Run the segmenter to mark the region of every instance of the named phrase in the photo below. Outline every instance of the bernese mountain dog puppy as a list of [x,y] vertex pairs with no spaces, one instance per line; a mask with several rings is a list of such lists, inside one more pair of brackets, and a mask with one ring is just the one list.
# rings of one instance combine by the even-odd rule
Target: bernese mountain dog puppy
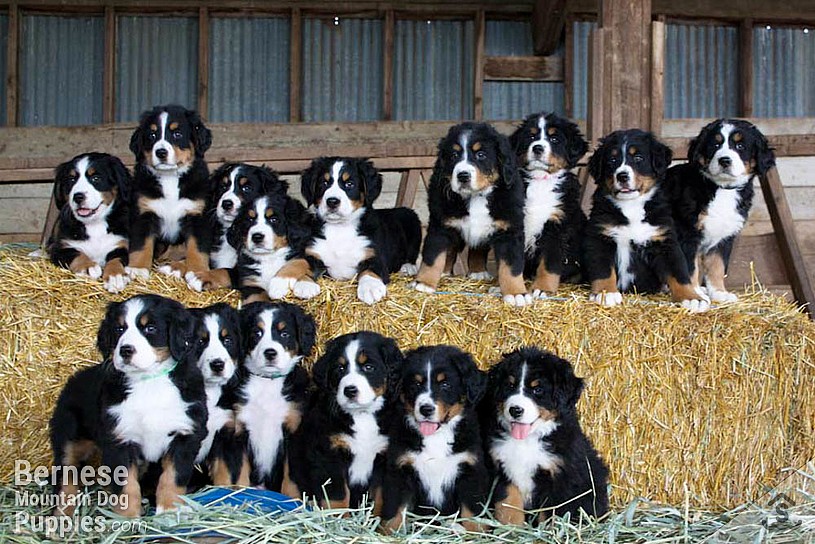
[[[487,375],[479,370],[470,355],[452,346],[423,346],[406,354],[401,373],[401,417],[396,417],[390,433],[382,501],[383,529],[388,532],[396,530],[403,524],[405,511],[428,515],[438,513],[448,516],[458,511],[462,517],[469,518],[480,513],[485,507],[489,490],[489,479],[485,463],[476,406],[486,391]],[[469,530],[477,530],[477,524],[467,520],[462,524]]]
[[[217,303],[208,307],[189,310],[197,321],[193,337],[193,356],[204,380],[207,411],[206,434],[194,462],[205,471],[203,481],[217,485],[237,485],[242,459],[242,450],[230,446],[236,444],[233,405],[236,400],[237,376],[236,372],[242,358],[241,332],[238,311],[227,303]],[[241,484],[248,486],[248,481]]]
[[381,506],[381,497],[373,497],[381,492],[389,430],[395,414],[394,405],[398,395],[399,374],[403,357],[395,341],[372,332],[363,331],[340,336],[327,343],[324,354],[314,365],[312,371],[316,394],[315,400],[306,414],[298,432],[292,438],[288,454],[291,483],[282,489],[285,494],[298,498],[304,493],[328,507],[362,507],[365,496],[375,500],[375,513]]
[[94,279],[102,278],[105,288],[112,293],[118,293],[126,287],[130,279],[125,270],[128,263],[129,215],[129,201],[132,184],[132,178],[126,167],[117,157],[104,153],[83,153],[58,166],[55,171],[54,200],[59,212],[57,223],[47,245],[47,250],[53,264],[70,270],[79,275],[87,275]]
[[553,113],[540,112],[529,116],[510,137],[510,142],[519,160],[525,180],[524,228],[525,238],[524,248],[526,257],[525,276],[534,279],[531,288],[533,298],[545,298],[556,293],[562,280],[580,280],[580,251],[586,219],[580,204],[580,182],[572,170],[587,151],[588,145],[576,124]]
[[504,302],[516,306],[523,306],[532,302],[524,283],[524,187],[515,155],[507,138],[487,124],[467,122],[452,127],[438,145],[438,155],[428,189],[429,223],[422,253],[422,263],[413,285],[417,290],[428,293],[435,292],[445,267],[448,251],[458,252],[466,246],[471,252],[479,255],[478,259],[469,258],[471,278],[485,279],[486,254],[491,247],[498,263],[498,281]]
[[615,131],[603,138],[589,161],[588,168],[597,185],[584,238],[584,256],[586,273],[591,284],[591,300],[609,307],[622,303],[621,291],[636,291],[640,293],[658,293],[666,283],[674,301],[692,311],[706,311],[710,300],[692,284],[685,258],[679,245],[664,180],[672,155],[670,148],[660,142],[650,133],[636,129]]
[[210,270],[197,272],[190,271],[186,273],[185,278],[192,289],[199,291],[238,286],[237,269],[238,252],[228,241],[227,234],[243,206],[259,196],[272,193],[287,194],[288,183],[280,179],[274,171],[264,166],[256,166],[239,163],[226,163],[214,172],[210,179],[211,195],[205,213],[209,223],[213,239],[210,256]]
[[314,219],[301,203],[284,194],[273,193],[260,196],[243,206],[227,235],[229,244],[238,251],[237,270],[237,285],[244,303],[284,298],[291,289],[298,298],[310,298],[319,293],[320,287],[313,279],[304,253],[314,228]]
[[285,453],[290,436],[299,428],[308,399],[309,378],[307,371],[298,363],[310,354],[315,342],[316,329],[314,320],[297,305],[285,303],[257,302],[244,306],[240,313],[245,358],[239,369],[238,399],[235,406],[237,426],[236,434],[244,443],[244,466],[249,468],[249,474],[240,476],[241,481],[248,479],[251,485],[279,492],[286,472]]
[[132,209],[129,266],[128,270],[131,277],[148,277],[154,258],[167,258],[171,261],[158,269],[162,272],[183,278],[187,271],[201,272],[209,269],[209,254],[212,238],[209,226],[204,213],[210,190],[207,166],[203,157],[211,144],[211,133],[196,112],[177,105],[166,105],[143,113],[139,125],[132,134],[130,146],[136,160]]
[[385,297],[391,273],[398,272],[413,275],[421,241],[421,224],[415,212],[408,208],[374,209],[373,204],[382,190],[382,177],[371,161],[365,158],[321,157],[313,161],[301,177],[301,192],[308,206],[313,207],[317,218],[316,231],[305,252],[315,279],[325,274],[335,279],[348,280],[358,276],[357,298],[367,304],[373,304]]
[[675,166],[668,170],[667,178],[679,240],[686,257],[694,286],[704,283],[708,295],[713,302],[734,302],[738,297],[725,288],[724,281],[734,241],[744,226],[752,203],[754,192],[753,182],[756,175],[763,176],[775,163],[775,158],[766,138],[755,126],[746,121],[734,119],[719,119],[705,126],[689,146],[687,163]]
[[[191,350],[195,319],[180,303],[155,295],[139,295],[122,302],[110,303],[98,330],[97,346],[103,357],[102,363],[80,371],[68,380],[60,395],[50,423],[50,434],[56,470],[60,474],[69,467],[80,469],[101,450],[101,463],[115,476],[117,467],[123,467],[126,482],[112,478],[110,492],[120,496],[116,512],[129,517],[140,516],[142,494],[139,477],[146,472],[159,472],[156,494],[156,513],[177,508],[192,474],[195,461],[207,432],[207,407],[204,381]],[[66,485],[54,490],[62,495],[59,513],[71,516],[75,502],[70,497],[81,490],[75,485]]]
[[581,509],[591,516],[600,517],[608,511],[607,468],[580,426],[576,410],[576,404],[583,389],[583,380],[575,376],[570,362],[549,353],[535,348],[524,348],[504,355],[503,359],[489,370],[489,391],[482,404],[486,451],[495,486],[492,498],[497,521],[508,524],[523,524],[526,512],[545,508],[559,516],[570,512],[574,520]]

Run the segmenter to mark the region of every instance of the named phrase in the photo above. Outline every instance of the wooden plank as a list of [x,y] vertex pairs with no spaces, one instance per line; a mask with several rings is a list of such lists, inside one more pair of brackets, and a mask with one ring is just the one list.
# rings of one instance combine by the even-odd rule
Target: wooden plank
[[384,31],[383,72],[383,82],[384,86],[383,95],[383,119],[389,122],[393,117],[393,78],[394,74],[393,70],[395,49],[394,45],[395,23],[394,10],[387,10],[385,16]]
[[782,258],[786,268],[793,293],[799,304],[806,304],[806,310],[811,317],[815,318],[815,296],[795,234],[793,220],[782,184],[776,168],[772,168],[767,174],[761,178],[763,192],[777,238]]
[[56,206],[54,199],[52,198],[49,202],[44,223],[40,243],[43,247],[46,245],[53,231],[59,216],[59,211]]
[[[787,0],[773,3],[762,0],[740,0],[736,2],[716,2],[708,0],[653,0],[653,13],[672,17],[689,19],[698,18],[706,18],[721,19],[732,21],[747,18],[770,22],[786,22],[790,23],[803,22],[815,22],[815,4],[810,0]],[[584,15],[597,14],[599,4],[598,0],[570,0],[567,7],[569,12]]]
[[559,82],[564,80],[564,56],[537,57],[519,56],[489,56],[484,59],[483,77],[487,81],[526,81]]
[[291,10],[290,38],[291,42],[290,57],[290,121],[293,123],[300,122],[302,113],[301,94],[302,66],[302,20],[301,11],[298,7]]
[[565,46],[563,62],[564,98],[564,109],[565,115],[569,118],[574,118],[574,36],[573,25],[574,21],[572,17],[568,15],[565,25]]
[[764,285],[790,284],[784,267],[777,240],[773,232],[765,234],[752,236],[739,236],[735,242],[725,282],[727,287],[739,290],[753,282],[753,275]]
[[590,32],[589,54],[587,121],[586,133],[592,147],[598,144],[601,137],[607,133],[608,123],[606,114],[607,94],[605,90],[607,86],[606,54],[608,50],[605,45],[609,31],[601,27]]
[[558,47],[566,20],[566,0],[535,0],[532,12],[532,21],[533,45],[535,54],[543,56],[552,55]]
[[115,12],[113,6],[106,6],[104,13],[105,19],[103,85],[103,123],[113,123],[115,119],[115,67],[116,27]]
[[413,207],[421,178],[421,171],[417,169],[411,169],[403,173],[399,188],[395,206],[400,206]]
[[18,77],[18,55],[20,36],[20,18],[19,7],[15,1],[8,6],[7,60],[6,75],[6,125],[12,127],[18,124],[17,116],[18,108],[18,90],[19,86]]
[[208,100],[209,78],[209,32],[210,28],[208,7],[201,7],[199,10],[199,31],[198,54],[198,113],[206,120],[208,117]]
[[741,21],[739,29],[739,87],[740,93],[739,102],[739,115],[742,117],[751,117],[753,114],[753,23],[752,19],[745,19]]
[[484,10],[478,10],[475,17],[475,33],[474,84],[473,119],[478,120],[483,119],[483,83],[486,71],[485,62],[485,39],[486,29],[485,14]]
[[654,21],[652,24],[652,53],[651,76],[651,107],[650,130],[659,137],[662,133],[662,126],[664,114],[664,90],[665,46],[666,42],[665,25],[664,21]]

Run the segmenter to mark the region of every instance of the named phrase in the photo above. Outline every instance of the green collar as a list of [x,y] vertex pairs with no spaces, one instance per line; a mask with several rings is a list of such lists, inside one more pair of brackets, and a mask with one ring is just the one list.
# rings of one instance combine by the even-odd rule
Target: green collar
[[164,369],[152,374],[146,375],[139,377],[138,381],[146,381],[165,376],[171,373],[178,365],[178,361],[174,361],[173,364]]
[[246,370],[252,375],[262,378],[268,379],[272,380],[285,377],[288,374],[278,373],[278,372],[270,374],[260,374],[252,371],[247,368]]

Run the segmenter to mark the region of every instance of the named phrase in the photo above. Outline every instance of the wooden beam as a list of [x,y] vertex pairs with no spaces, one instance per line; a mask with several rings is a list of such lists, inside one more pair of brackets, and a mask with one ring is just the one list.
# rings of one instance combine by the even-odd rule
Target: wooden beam
[[760,178],[763,194],[778,242],[779,247],[794,295],[799,304],[804,305],[811,318],[815,319],[815,297],[795,233],[793,219],[777,169],[773,167],[766,175]]
[[662,20],[652,22],[652,53],[651,76],[651,110],[650,129],[657,137],[661,137],[664,114],[664,71],[666,39],[665,28],[665,22]]
[[383,75],[383,120],[390,121],[393,117],[393,80],[394,52],[395,18],[393,10],[387,10],[385,14],[384,28]]
[[741,21],[739,29],[739,88],[741,93],[739,99],[739,115],[743,117],[751,117],[753,114],[753,95],[754,91],[753,86],[753,23],[752,19],[745,19]]
[[298,7],[291,10],[290,27],[290,119],[292,123],[299,122],[302,117],[301,88],[302,74],[302,20],[301,11]]
[[115,72],[116,67],[115,63],[116,33],[116,25],[115,12],[113,6],[106,6],[104,11],[105,21],[104,48],[103,87],[103,123],[111,123],[115,122]]
[[[764,0],[740,0],[736,2],[719,2],[708,0],[653,0],[653,13],[666,16],[670,18],[693,19],[717,19],[735,22],[745,18],[751,18],[762,22],[811,23],[815,22],[815,3],[810,0],[786,0],[782,2],[768,2]],[[570,13],[585,15],[598,14],[600,2],[596,0],[569,0],[567,8]]]
[[199,29],[198,52],[198,113],[206,120],[208,117],[209,61],[209,12],[207,7],[201,7],[199,10]]
[[473,119],[478,120],[483,119],[483,83],[485,75],[485,36],[486,32],[485,11],[483,9],[476,11],[475,22],[475,55],[474,84]]
[[534,56],[530,57],[510,56],[489,56],[484,58],[483,79],[491,81],[540,81],[559,82],[564,80],[564,56],[550,56],[544,57]]
[[7,65],[6,90],[6,110],[7,114],[6,123],[7,126],[17,126],[18,122],[18,92],[19,86],[18,75],[18,71],[20,31],[20,17],[18,3],[11,3],[8,8]]
[[565,46],[563,62],[564,98],[564,111],[567,118],[574,118],[574,31],[573,27],[574,19],[570,16],[566,18],[565,27]]
[[558,47],[565,23],[567,11],[566,0],[536,0],[533,7],[532,16],[533,48],[536,55],[552,55]]

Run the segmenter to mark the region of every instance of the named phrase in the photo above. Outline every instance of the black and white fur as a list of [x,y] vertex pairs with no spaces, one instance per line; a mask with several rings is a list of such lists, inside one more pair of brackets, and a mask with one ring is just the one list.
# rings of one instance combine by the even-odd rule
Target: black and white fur
[[666,181],[670,192],[679,240],[687,260],[690,273],[696,284],[704,283],[707,293],[713,302],[731,302],[737,300],[737,296],[725,288],[724,281],[734,241],[745,225],[753,198],[755,177],[764,175],[775,163],[775,158],[766,138],[757,127],[746,121],[735,119],[719,119],[705,126],[689,146],[687,163],[674,166],[668,170]]
[[[339,336],[326,344],[325,353],[314,365],[312,371],[316,392],[315,401],[309,409],[299,430],[292,438],[289,454],[289,461],[291,477],[298,490],[297,497],[302,493],[335,507],[347,507],[356,508],[362,505],[365,495],[372,501],[377,491],[381,492],[389,430],[394,417],[394,405],[398,397],[399,374],[403,357],[395,341],[372,332],[363,331]],[[376,512],[382,504],[375,504]]]
[[305,251],[316,279],[324,273],[335,279],[349,280],[356,276],[358,280],[357,298],[367,304],[373,304],[385,297],[391,273],[398,272],[411,275],[415,273],[421,238],[421,226],[418,216],[410,208],[374,209],[373,204],[382,190],[382,177],[370,160],[363,158],[335,157],[322,157],[314,160],[301,177],[301,192],[308,206],[313,207],[318,221],[313,238]]
[[507,354],[489,372],[489,392],[482,404],[486,450],[495,484],[492,499],[496,509],[496,519],[504,523],[519,524],[538,515],[529,511],[544,510],[539,520],[552,513],[559,516],[570,513],[574,520],[581,510],[597,518],[608,511],[607,481],[608,469],[580,427],[576,410],[576,404],[583,389],[583,380],[575,376],[570,363],[550,353],[534,348],[524,348]]
[[124,270],[128,263],[129,217],[129,202],[132,185],[132,178],[128,170],[117,157],[104,153],[83,153],[56,167],[53,197],[60,214],[47,244],[47,250],[51,260],[55,265],[69,269],[79,275],[86,275],[94,279],[102,278],[105,288],[112,293],[118,293],[126,287],[130,279]]

